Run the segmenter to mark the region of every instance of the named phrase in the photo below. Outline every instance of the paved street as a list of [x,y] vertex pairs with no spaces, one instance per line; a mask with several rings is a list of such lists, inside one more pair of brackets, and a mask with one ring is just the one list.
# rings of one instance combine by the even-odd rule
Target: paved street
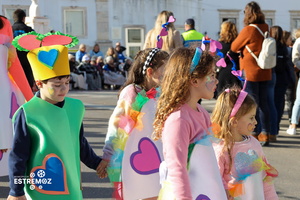
[[[275,181],[276,189],[281,200],[300,200],[300,175],[299,171],[300,163],[300,134],[296,136],[290,136],[284,133],[288,125],[287,116],[284,115],[278,140],[278,142],[274,143],[268,147],[264,147],[264,150],[270,163],[279,171],[279,176]],[[84,103],[86,107],[86,112],[84,121],[86,136],[91,145],[97,154],[102,155],[102,149],[104,142],[109,117],[117,101],[117,91],[101,91],[97,92],[85,91],[71,91],[69,94],[70,97],[81,99]],[[107,200],[111,199],[112,189],[108,179],[101,180],[96,175],[94,171],[81,164],[82,168],[83,196],[85,200]],[[9,190],[8,185],[8,176],[4,177],[0,177],[0,200],[6,199]],[[211,111],[216,100],[205,101],[201,104],[209,111]]]

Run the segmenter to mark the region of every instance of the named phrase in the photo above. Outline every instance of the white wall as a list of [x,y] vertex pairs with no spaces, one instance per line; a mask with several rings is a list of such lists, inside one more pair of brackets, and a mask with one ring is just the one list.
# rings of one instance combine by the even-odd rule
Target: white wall
[[[240,10],[238,26],[240,30],[243,26],[243,10],[246,4],[251,1],[241,0],[229,0],[225,1],[215,0],[144,0],[108,0],[108,11],[109,15],[108,24],[109,34],[108,39],[114,44],[117,40],[124,44],[125,40],[125,27],[130,26],[137,26],[145,28],[145,34],[152,28],[153,28],[157,14],[164,10],[169,10],[173,12],[177,20],[174,25],[180,30],[183,29],[186,18],[195,18],[196,29],[202,33],[207,32],[210,37],[217,39],[221,23],[219,16],[218,9],[231,9]],[[94,0],[39,0],[40,13],[49,18],[49,30],[52,29],[59,31],[63,31],[63,14],[62,7],[75,6],[87,8],[87,36],[83,38],[79,38],[80,42],[92,46],[97,39],[97,31],[103,27],[97,27],[96,5]],[[285,30],[290,30],[290,15],[289,10],[300,10],[300,5],[299,0],[257,0],[263,10],[275,10],[275,16],[274,25],[279,25]],[[32,0],[0,0],[0,8],[3,5],[30,5]],[[120,38],[112,38],[117,35],[112,32],[118,29]],[[0,14],[4,14],[2,8]]]

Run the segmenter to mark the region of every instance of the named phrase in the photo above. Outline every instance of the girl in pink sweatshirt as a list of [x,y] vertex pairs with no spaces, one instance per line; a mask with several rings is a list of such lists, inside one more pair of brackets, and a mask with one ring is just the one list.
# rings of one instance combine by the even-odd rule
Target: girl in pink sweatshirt
[[[162,183],[162,188],[159,195],[159,199],[185,200],[198,199],[227,199],[218,169],[216,160],[209,136],[211,124],[209,114],[202,106],[197,103],[200,98],[209,99],[213,98],[217,83],[214,58],[206,51],[202,51],[198,46],[196,49],[182,48],[178,48],[171,54],[165,69],[165,74],[161,86],[161,95],[158,101],[155,121],[154,122],[154,137],[156,140],[162,138],[164,160],[160,167],[160,171]],[[202,152],[206,152],[203,156]]]
[[215,151],[224,186],[227,192],[228,199],[251,200],[255,199],[264,200],[279,200],[275,190],[272,178],[277,176],[277,172],[267,161],[260,143],[251,135],[257,123],[255,118],[257,106],[254,99],[244,91],[236,88],[227,89],[218,97],[217,102],[212,115],[213,130],[217,137],[223,140],[221,142],[213,144]]

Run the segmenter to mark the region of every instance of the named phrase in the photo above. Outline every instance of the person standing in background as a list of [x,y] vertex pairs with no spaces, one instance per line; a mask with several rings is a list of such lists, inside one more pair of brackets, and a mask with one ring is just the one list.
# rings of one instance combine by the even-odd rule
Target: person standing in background
[[289,72],[287,60],[288,58],[288,54],[286,46],[283,41],[283,31],[281,27],[279,26],[272,26],[270,29],[270,36],[274,38],[276,42],[276,65],[274,69],[276,74],[276,79],[274,91],[274,101],[277,114],[277,119],[274,119],[274,115],[271,120],[276,120],[276,131],[274,134],[271,130],[270,135],[270,141],[274,143],[277,139],[278,132],[280,128],[279,127],[282,116],[284,111],[285,101],[285,95],[289,81]]
[[[174,16],[172,12],[164,10],[158,15],[155,23],[155,27],[148,32],[146,36],[145,43],[143,49],[150,48],[155,48],[157,45],[157,36],[160,35],[162,29],[162,25],[168,22],[170,16]],[[168,53],[178,47],[182,47],[183,46],[182,41],[182,39],[179,31],[175,29],[174,23],[169,23],[167,26],[168,30],[168,34],[165,36],[163,36],[163,44],[161,49],[167,51]]]
[[252,55],[248,51],[245,47],[248,46],[253,52],[257,57],[261,51],[264,38],[261,34],[256,27],[248,26],[251,24],[255,24],[263,33],[269,30],[268,24],[265,23],[265,16],[262,11],[258,3],[254,1],[250,1],[245,7],[244,12],[244,23],[245,27],[241,31],[238,36],[233,42],[231,46],[231,51],[241,54],[240,59],[240,69],[244,70],[245,76],[247,83],[246,91],[255,98],[255,100],[258,105],[258,111],[256,114],[256,118],[258,123],[254,131],[253,135],[258,138],[263,146],[269,145],[270,121],[270,113],[267,99],[268,99],[267,91],[268,89],[268,83],[272,78],[272,69],[261,69]]
[[226,67],[220,67],[217,76],[219,82],[217,86],[217,96],[225,90],[223,89],[230,87],[234,85],[240,86],[241,88],[241,81],[235,76],[231,73],[232,71],[233,64],[230,58],[232,58],[236,66],[236,69],[239,70],[239,54],[231,51],[230,52],[231,44],[237,36],[238,34],[237,29],[235,24],[229,21],[224,21],[221,25],[219,42],[222,44],[222,48],[220,51],[222,52],[225,57]]
[[[298,81],[296,92],[296,100],[295,100],[292,112],[291,124],[290,125],[286,132],[290,135],[296,135],[296,128],[299,122],[300,114],[300,81]],[[295,66],[295,68],[299,70],[300,68],[300,29],[299,27],[296,31],[296,40],[293,46],[292,53],[292,61]]]
[[[25,33],[28,33],[35,30],[28,26],[24,23],[25,21],[26,14],[24,10],[20,9],[18,9],[14,11],[13,15],[14,23],[12,26],[13,32],[13,36],[14,38]],[[33,91],[37,90],[34,79],[31,67],[30,68],[30,64],[27,58],[27,53],[29,53],[25,51],[21,51],[17,50],[17,54],[24,71],[28,82]]]
[[204,36],[203,34],[195,30],[195,23],[194,19],[190,18],[185,21],[185,33],[184,31],[181,35],[183,40],[183,46],[186,47],[193,47],[200,46],[201,44],[202,39]]
[[293,43],[292,39],[291,32],[285,31],[283,31],[283,39],[285,44],[287,48],[288,56],[287,62],[289,74],[289,82],[288,87],[286,93],[287,110],[289,119],[289,122],[291,122],[292,110],[296,96],[296,75],[294,65],[292,61],[292,49]]

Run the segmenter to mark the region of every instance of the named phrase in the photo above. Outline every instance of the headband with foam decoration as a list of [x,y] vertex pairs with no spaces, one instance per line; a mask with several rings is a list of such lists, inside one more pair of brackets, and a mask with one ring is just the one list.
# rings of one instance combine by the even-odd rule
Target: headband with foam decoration
[[223,54],[220,50],[221,48],[222,50],[222,44],[218,41],[213,40],[205,36],[204,38],[203,36],[201,47],[196,47],[196,50],[192,60],[192,63],[190,67],[190,73],[192,73],[195,69],[199,62],[200,62],[202,54],[205,51],[207,51],[213,54],[215,54],[221,58],[216,64],[218,66],[226,67],[226,65]]
[[[234,117],[238,111],[245,99],[248,94],[245,90],[247,81],[242,77],[242,71],[236,69],[236,64],[229,54],[228,52],[227,54],[228,58],[229,58],[233,65],[231,74],[232,73],[235,76],[241,81],[244,82],[244,85],[234,105],[230,115],[230,118]],[[228,92],[231,90],[229,89],[224,90],[227,92]]]
[[171,23],[173,23],[177,20],[172,16],[170,16],[168,20],[165,24],[162,25],[162,29],[160,33],[157,37],[157,45],[156,43],[157,48],[161,49],[163,45],[163,41],[162,36],[164,36],[168,35],[168,30],[167,26]]
[[32,32],[20,35],[15,38],[12,43],[18,50],[23,51],[30,51],[27,55],[29,61],[32,69],[35,80],[45,80],[59,76],[70,75],[70,71],[68,57],[68,48],[72,47],[79,43],[76,37],[58,32],[53,33],[41,34],[32,31]]
[[162,29],[160,33],[157,37],[157,39],[156,48],[152,49],[149,53],[143,66],[143,68],[142,72],[144,76],[146,74],[146,70],[154,56],[157,52],[159,52],[163,45],[163,41],[162,36],[164,36],[168,35],[168,31],[167,26],[171,23],[175,22],[177,20],[172,16],[170,16],[168,20],[169,21],[162,25]]

